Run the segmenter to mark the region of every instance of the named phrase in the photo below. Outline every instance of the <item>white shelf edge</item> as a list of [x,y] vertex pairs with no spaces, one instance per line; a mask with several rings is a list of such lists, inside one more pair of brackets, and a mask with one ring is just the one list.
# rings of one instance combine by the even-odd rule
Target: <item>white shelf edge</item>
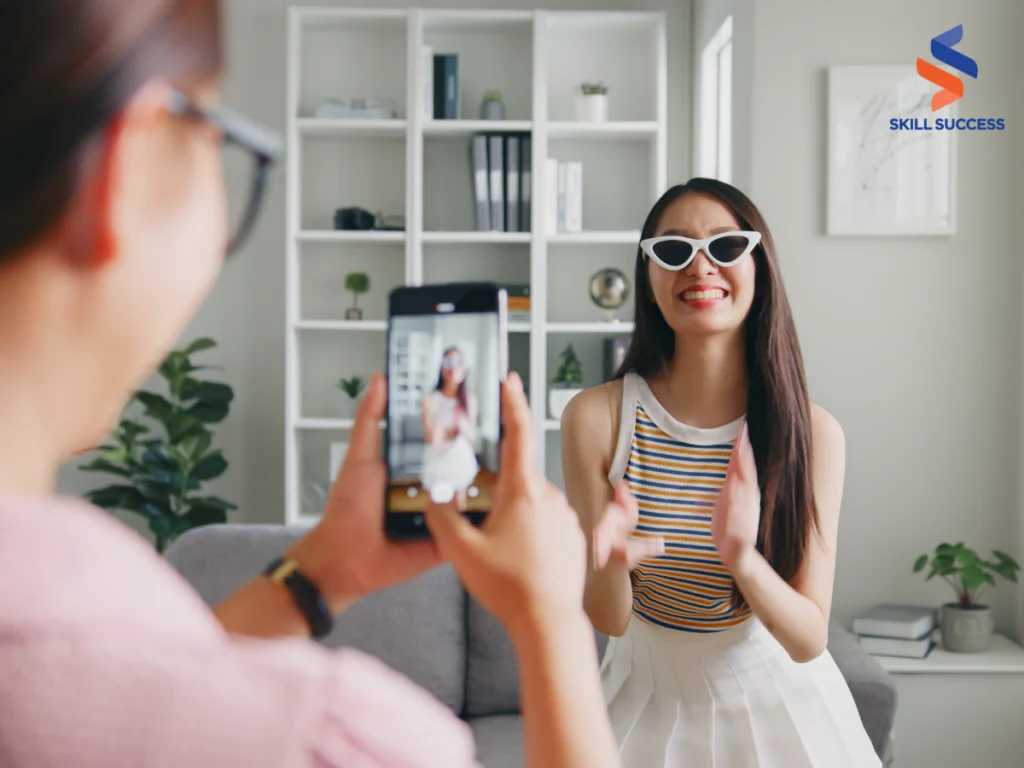
[[423,122],[423,134],[428,137],[459,136],[475,133],[494,132],[498,133],[519,132],[529,132],[533,130],[533,122],[529,120],[495,120],[461,119],[448,120],[444,119],[430,119]]
[[599,138],[653,138],[658,133],[658,121],[620,121],[597,123],[566,121],[550,122],[547,127],[549,137],[553,139],[594,137]]
[[529,333],[531,330],[531,324],[528,322],[510,322],[508,325],[508,331],[511,333]]
[[[305,430],[332,430],[347,431],[353,428],[355,423],[354,419],[314,418],[300,418],[294,425],[296,429]],[[386,423],[383,420],[379,422],[379,427],[383,429]]]
[[313,117],[301,117],[296,119],[296,125],[302,135],[329,135],[333,134],[342,135],[348,134],[364,136],[369,135],[393,136],[398,137],[404,135],[409,123],[404,119],[325,119]]
[[405,231],[379,230],[301,230],[296,237],[301,242],[364,242],[401,243],[405,242],[407,236]]
[[[888,672],[895,674],[995,674],[999,673],[1024,674],[1024,647],[1003,635],[994,634],[990,651],[972,654],[959,654],[946,651],[938,643],[926,658],[919,659],[871,655],[873,659]],[[939,642],[937,633],[935,642]]]
[[632,333],[634,326],[633,321],[611,322],[561,322],[547,323],[546,328],[547,333],[602,333],[613,334]]
[[321,521],[322,517],[320,514],[312,515],[304,513],[300,513],[297,518],[294,524],[298,526],[307,527],[311,527],[316,525]]
[[387,321],[381,320],[348,321],[344,320],[301,320],[294,323],[293,327],[297,330],[353,331],[359,331],[363,332],[370,331],[378,332],[387,330]]
[[572,233],[561,232],[557,233],[550,233],[545,236],[550,244],[626,244],[635,245],[639,243],[640,235],[639,231],[629,230],[619,231],[587,231]]
[[529,244],[531,240],[531,232],[472,231],[426,231],[421,234],[421,241],[425,244],[500,244],[504,243],[513,244]]
[[544,422],[544,427],[545,431],[560,431],[560,421],[553,419],[546,419]]

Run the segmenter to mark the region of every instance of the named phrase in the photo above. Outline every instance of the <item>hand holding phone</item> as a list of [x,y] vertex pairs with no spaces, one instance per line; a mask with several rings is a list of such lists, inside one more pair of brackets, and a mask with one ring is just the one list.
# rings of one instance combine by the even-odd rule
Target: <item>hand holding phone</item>
[[501,463],[492,512],[478,529],[452,505],[429,504],[426,517],[432,536],[445,559],[451,562],[468,590],[502,622],[514,640],[557,628],[562,621],[573,621],[582,615],[582,600],[586,570],[586,542],[577,517],[560,490],[547,481],[536,467],[532,419],[519,377],[512,373],[503,389],[503,420],[505,431],[502,447]]

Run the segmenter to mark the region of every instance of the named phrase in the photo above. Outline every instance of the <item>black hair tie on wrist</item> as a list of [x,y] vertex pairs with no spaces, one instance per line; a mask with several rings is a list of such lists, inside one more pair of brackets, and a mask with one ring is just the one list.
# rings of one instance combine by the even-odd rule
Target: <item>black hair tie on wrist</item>
[[298,562],[293,559],[282,558],[272,561],[263,572],[273,583],[283,586],[288,590],[295,604],[303,615],[314,639],[321,639],[330,633],[333,627],[333,617],[317,586],[300,571]]

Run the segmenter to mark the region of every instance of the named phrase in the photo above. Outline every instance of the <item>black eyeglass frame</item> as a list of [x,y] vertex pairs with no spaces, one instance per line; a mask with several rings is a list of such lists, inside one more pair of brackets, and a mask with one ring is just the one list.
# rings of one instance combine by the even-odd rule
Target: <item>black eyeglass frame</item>
[[197,104],[180,91],[173,90],[169,110],[172,114],[184,118],[200,120],[216,127],[221,133],[225,142],[235,145],[251,155],[255,164],[248,197],[241,221],[231,236],[227,246],[227,255],[234,253],[252,232],[262,204],[270,169],[280,158],[283,153],[283,138],[278,132],[234,110],[221,106],[205,107]]

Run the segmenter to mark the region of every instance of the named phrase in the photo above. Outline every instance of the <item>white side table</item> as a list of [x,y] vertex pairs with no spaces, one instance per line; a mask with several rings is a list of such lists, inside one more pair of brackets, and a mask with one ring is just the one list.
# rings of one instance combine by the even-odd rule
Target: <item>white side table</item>
[[1024,765],[1024,647],[1001,635],[995,635],[989,652],[975,654],[957,654],[935,647],[925,660],[877,656],[872,657],[895,677],[898,697],[893,740],[893,768],[1019,768]]

